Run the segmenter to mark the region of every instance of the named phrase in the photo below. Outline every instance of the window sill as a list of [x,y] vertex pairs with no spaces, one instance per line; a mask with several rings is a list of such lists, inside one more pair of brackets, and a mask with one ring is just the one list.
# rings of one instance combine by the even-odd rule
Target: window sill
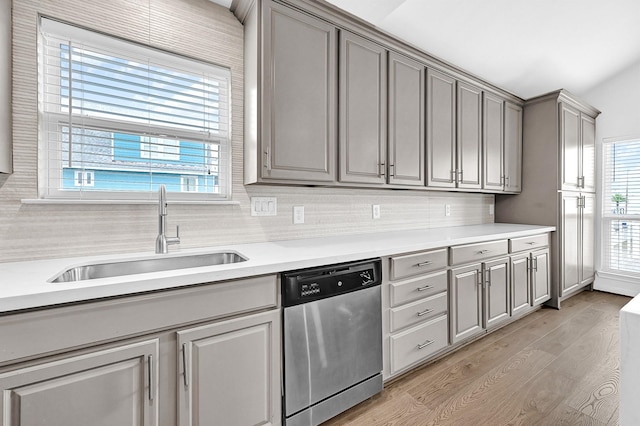
[[[138,205],[147,204],[158,205],[158,199],[126,200],[127,199],[119,200],[81,199],[22,199],[21,204],[46,205],[83,205]],[[168,202],[172,205],[180,204],[189,205],[240,205],[240,201],[228,200],[173,200],[169,199]]]

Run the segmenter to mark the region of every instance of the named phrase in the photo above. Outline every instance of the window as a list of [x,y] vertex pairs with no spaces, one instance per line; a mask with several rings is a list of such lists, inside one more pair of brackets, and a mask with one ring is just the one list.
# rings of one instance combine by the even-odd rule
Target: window
[[603,271],[631,275],[640,275],[640,139],[603,143],[603,203],[602,221],[603,242],[602,246],[603,258]]
[[173,199],[226,199],[230,197],[230,181],[229,90],[230,72],[226,69],[93,32],[42,17],[40,24],[39,55],[39,103],[41,170],[39,185],[42,196],[50,198],[105,199],[146,199],[163,183]]

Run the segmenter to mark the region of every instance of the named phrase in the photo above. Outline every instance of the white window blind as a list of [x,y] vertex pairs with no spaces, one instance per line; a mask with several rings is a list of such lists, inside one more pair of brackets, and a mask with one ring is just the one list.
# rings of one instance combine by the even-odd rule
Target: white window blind
[[603,270],[609,272],[640,276],[640,140],[629,140],[617,142],[603,142],[603,210],[602,215],[603,245]]
[[[225,199],[230,197],[230,175],[229,94],[230,74],[227,69],[118,39],[48,19],[42,18],[40,24],[39,57],[39,98],[41,163],[40,190],[44,197],[119,199],[150,198],[162,183],[173,199]],[[77,185],[77,175],[86,176],[88,172],[92,177],[92,185]]]

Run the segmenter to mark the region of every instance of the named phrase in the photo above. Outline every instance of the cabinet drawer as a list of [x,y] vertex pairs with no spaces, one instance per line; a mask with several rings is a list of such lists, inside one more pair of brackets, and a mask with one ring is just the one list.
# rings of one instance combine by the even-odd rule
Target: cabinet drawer
[[509,240],[509,252],[512,253],[528,250],[540,248],[548,246],[549,242],[549,234],[543,234],[541,235],[537,235],[525,237],[515,238]]
[[390,331],[393,332],[424,321],[447,312],[448,300],[447,291],[397,308],[391,309],[390,324]]
[[405,331],[391,336],[390,338],[391,354],[391,373],[393,374],[400,371],[413,364],[426,359],[431,355],[448,345],[448,325],[447,314],[439,317]]
[[399,282],[390,283],[390,307],[396,307],[405,303],[424,298],[447,290],[448,279],[448,275],[446,270],[431,274],[417,277],[407,280]]
[[424,273],[444,268],[447,266],[447,255],[446,248],[436,250],[411,254],[402,256],[395,256],[390,259],[391,263],[391,280],[395,280]]
[[450,255],[451,265],[462,264],[486,259],[506,254],[508,253],[508,243],[506,239],[497,241],[479,243],[466,245],[456,246],[450,248]]

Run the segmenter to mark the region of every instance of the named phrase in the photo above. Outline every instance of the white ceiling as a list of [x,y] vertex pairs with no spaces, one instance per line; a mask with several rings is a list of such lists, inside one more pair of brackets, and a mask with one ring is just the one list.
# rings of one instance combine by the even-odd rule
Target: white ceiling
[[[640,60],[640,0],[328,0],[329,2],[414,45],[433,55],[458,66],[525,99],[562,88],[580,96],[596,85]],[[212,0],[228,7],[229,0]]]

